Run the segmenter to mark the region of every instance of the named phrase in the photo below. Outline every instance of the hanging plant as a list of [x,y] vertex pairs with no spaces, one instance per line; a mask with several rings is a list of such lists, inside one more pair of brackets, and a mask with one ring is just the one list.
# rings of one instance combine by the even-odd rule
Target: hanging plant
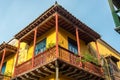
[[93,56],[89,53],[85,53],[83,56],[82,62],[90,62],[96,65],[99,65],[98,60],[97,58]]

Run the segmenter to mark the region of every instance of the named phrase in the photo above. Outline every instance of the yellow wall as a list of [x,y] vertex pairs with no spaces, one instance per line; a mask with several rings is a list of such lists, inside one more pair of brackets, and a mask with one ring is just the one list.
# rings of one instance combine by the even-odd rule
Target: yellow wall
[[[110,48],[110,47],[103,42],[99,40],[96,42],[98,42],[98,46],[100,54],[101,55],[106,57],[107,56],[111,55],[115,57],[120,60],[120,56],[117,52],[111,49]],[[96,49],[95,43],[93,42],[91,42],[91,46],[95,49]],[[120,61],[118,62],[118,66],[120,69]]]
[[19,64],[27,60],[27,56],[28,46],[25,42],[21,42],[20,44],[19,55],[18,60],[18,64]]
[[[76,41],[76,37],[70,33],[63,29],[59,27],[59,36],[58,34],[59,38],[59,45],[60,45],[65,48],[68,49],[68,37]],[[88,51],[88,49],[84,41],[82,40],[80,40],[80,49],[82,54],[83,54]]]
[[12,55],[8,57],[5,59],[6,65],[5,73],[4,74],[11,76],[12,76],[12,75],[14,71],[15,58],[15,54],[13,55]]
[[[42,40],[46,38],[46,46],[47,48],[50,43],[54,43],[55,45],[56,41],[55,37],[56,39],[55,28],[52,28],[52,29],[48,31],[48,32],[41,36],[37,39],[37,43]],[[31,43],[29,47],[28,53],[27,56],[27,60],[31,58],[32,58],[33,50],[33,43]]]

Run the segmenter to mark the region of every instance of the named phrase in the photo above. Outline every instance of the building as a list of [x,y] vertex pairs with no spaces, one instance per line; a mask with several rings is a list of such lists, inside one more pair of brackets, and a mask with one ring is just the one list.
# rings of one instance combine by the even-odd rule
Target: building
[[[107,78],[111,76],[107,75],[111,72],[109,68],[106,72],[105,70],[109,67],[103,67],[103,65],[109,65],[108,62],[110,60],[114,60],[111,55],[102,55],[106,52],[112,54],[116,57],[115,62],[116,64],[116,60],[120,60],[120,57],[117,51],[112,48],[106,43],[102,40],[100,39],[100,35],[96,32],[83,23],[71,14],[59,4],[56,3],[52,6],[41,15],[34,21],[31,23],[17,34],[15,35],[14,39],[13,39],[7,43],[4,43],[0,45],[0,49],[1,55],[0,54],[1,63],[0,68],[2,72],[1,76],[7,80],[10,80],[7,78],[11,78],[11,80],[106,80],[104,79],[109,80]],[[6,76],[6,72],[10,72],[10,74]],[[101,61],[101,56],[103,56],[103,58]],[[103,75],[105,71],[107,74]],[[105,63],[104,61],[109,60]],[[118,65],[120,67],[119,62]],[[103,61],[104,63],[100,62]],[[6,50],[9,49],[9,51]]]
[[[101,56],[101,60],[103,65],[104,72],[106,80],[120,80],[120,53],[113,48],[107,43],[103,40],[102,39],[98,39],[100,40],[97,40],[99,49],[99,52]],[[93,42],[91,44],[93,50],[95,47],[95,46]]]
[[14,66],[13,66],[15,62],[14,63],[15,59],[15,55],[17,50],[17,48],[7,43],[5,43],[3,42],[0,46],[0,63],[1,61],[0,65],[0,69],[1,75],[0,76],[0,80],[4,78],[4,79],[9,80],[10,80],[11,76],[14,71]]
[[[99,34],[94,31],[81,22],[61,6],[57,4],[55,4],[46,11],[39,17],[33,22],[17,34],[15,36],[16,39],[18,39],[18,49],[20,49],[18,53],[17,54],[16,60],[14,78],[11,80],[20,79],[32,79],[36,80],[40,78],[41,80],[48,79],[52,78],[58,80],[58,78],[66,80],[75,79],[73,80],[84,79],[92,79],[99,80],[97,79],[103,80],[103,73],[101,67],[101,66],[96,65],[89,62],[83,63],[81,62],[82,56],[85,52],[89,52],[87,48],[87,44],[100,38]],[[23,51],[24,47],[26,49],[28,53],[24,53]],[[99,60],[99,55],[97,52],[94,57],[98,57]],[[80,45],[84,47],[80,48]]]
[[108,0],[111,11],[113,18],[113,19],[115,23],[116,28],[115,29],[119,34],[120,32],[120,1],[118,0]]

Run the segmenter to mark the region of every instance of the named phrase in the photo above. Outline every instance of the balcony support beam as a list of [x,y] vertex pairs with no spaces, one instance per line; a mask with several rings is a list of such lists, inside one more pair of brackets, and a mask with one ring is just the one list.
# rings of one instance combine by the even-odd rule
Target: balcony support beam
[[16,67],[18,63],[19,52],[20,46],[20,40],[18,40],[18,44],[17,48],[16,59],[14,70],[13,76],[15,76]]
[[98,45],[97,41],[95,41],[95,43],[97,54],[98,62],[100,62],[100,55]]
[[55,68],[56,66],[55,70],[56,74],[55,77],[56,79],[54,80],[59,80],[59,70],[58,61],[55,61]]
[[33,48],[32,61],[32,67],[34,67],[34,57],[36,44],[37,31],[37,26],[34,30],[34,37]]
[[3,51],[2,58],[0,66],[0,72],[1,72],[4,61],[5,56],[6,52],[6,48],[4,48]]
[[81,60],[81,56],[80,47],[80,41],[78,28],[76,26],[76,38],[77,42],[78,54],[80,57],[80,66],[82,66]]
[[58,48],[58,15],[59,14],[55,13],[55,23],[56,35],[56,57],[59,57]]

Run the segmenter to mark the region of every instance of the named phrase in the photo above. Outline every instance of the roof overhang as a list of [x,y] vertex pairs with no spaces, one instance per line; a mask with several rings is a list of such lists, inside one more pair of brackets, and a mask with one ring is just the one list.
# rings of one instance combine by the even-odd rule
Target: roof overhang
[[111,59],[115,62],[116,62],[120,61],[119,59],[112,55],[110,55],[105,58],[110,58]]
[[78,27],[79,29],[79,34],[80,38],[86,42],[94,41],[99,38],[100,38],[100,35],[96,32],[83,23],[71,14],[61,6],[57,4],[55,4],[46,11],[34,21],[25,28],[22,30],[17,34],[15,36],[16,39],[22,39],[22,40],[27,42],[27,41],[29,42],[33,40],[34,32],[33,32],[34,30],[33,29],[37,27],[39,28],[38,31],[38,36],[42,35],[44,33],[50,29],[50,28],[55,27],[55,18],[54,14],[57,13],[59,17],[58,23],[60,27],[62,27],[68,31],[73,34],[75,34],[75,27]]
[[16,53],[17,49],[16,47],[9,44],[3,42],[0,46],[0,58],[1,60],[4,49],[6,49],[5,57],[6,57],[12,54]]

